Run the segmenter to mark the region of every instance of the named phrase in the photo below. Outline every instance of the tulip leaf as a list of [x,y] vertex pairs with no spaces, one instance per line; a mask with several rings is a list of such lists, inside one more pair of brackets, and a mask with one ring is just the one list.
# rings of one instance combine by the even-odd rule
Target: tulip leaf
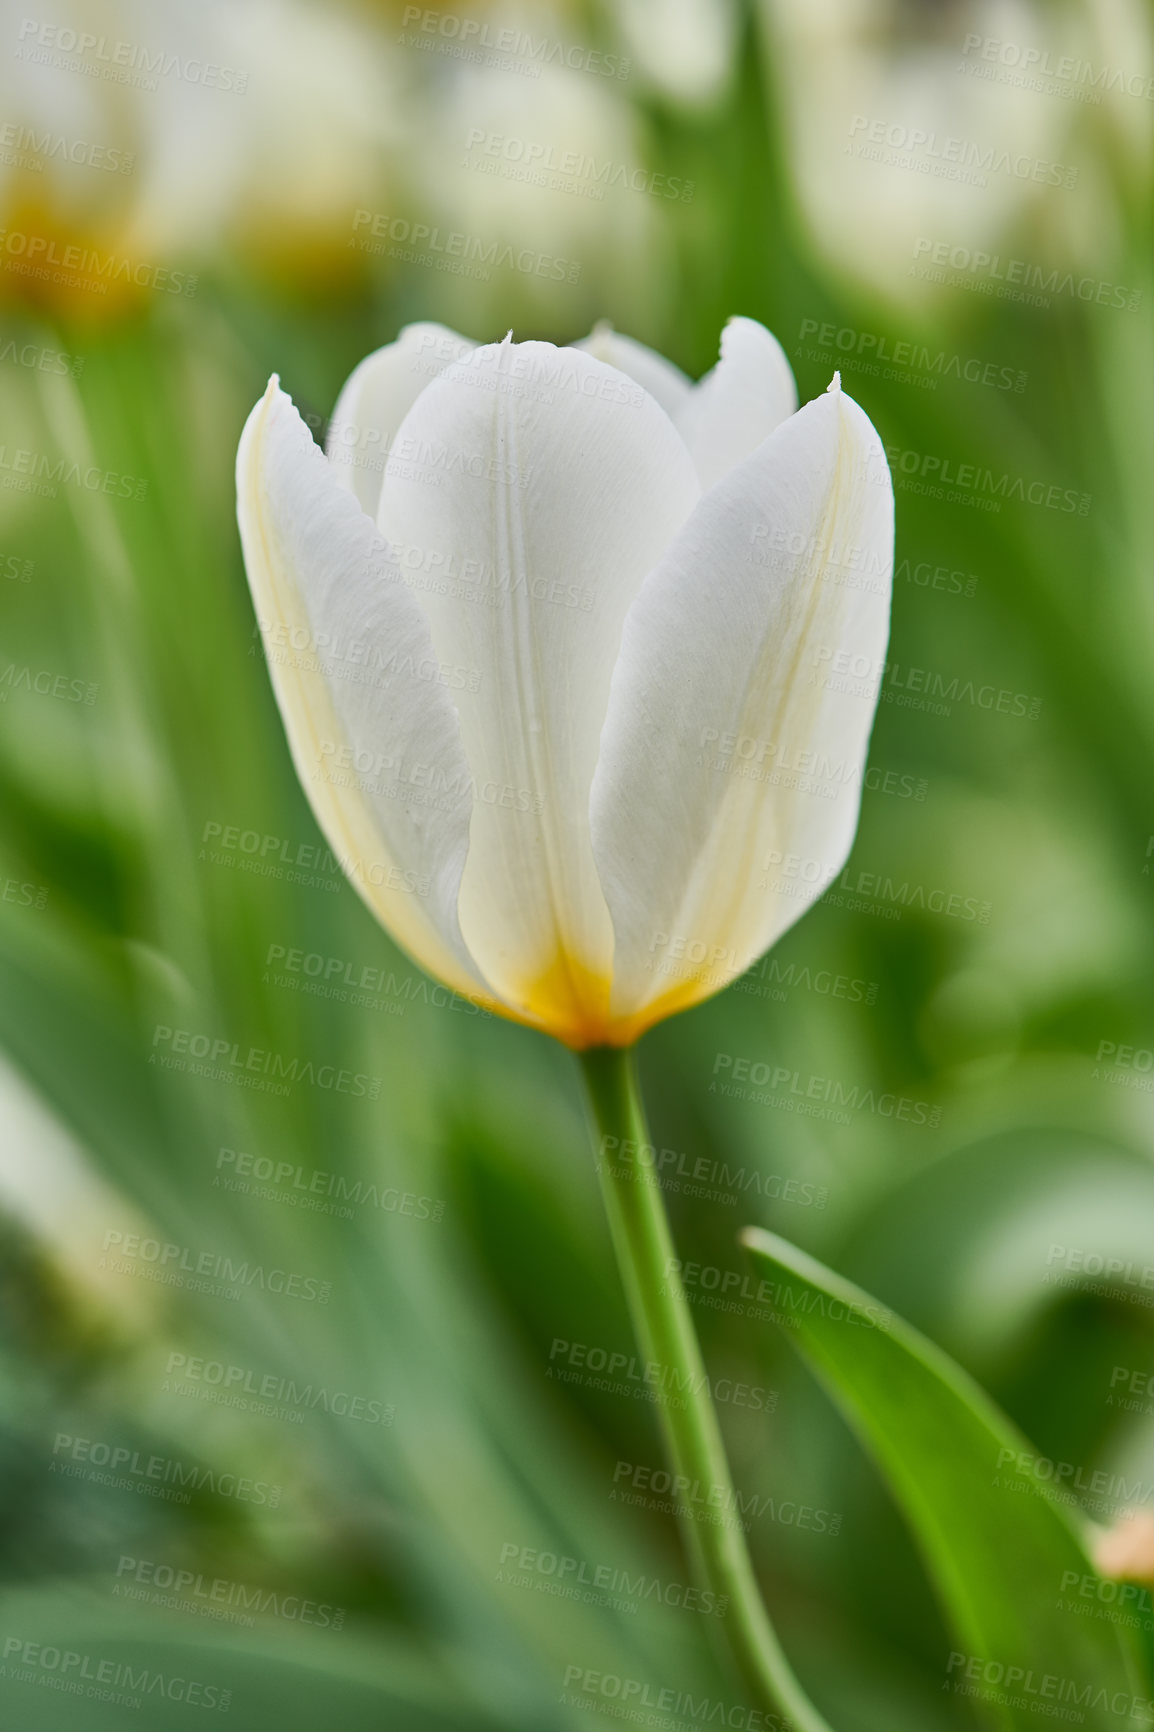
[[1022,1464],[1038,1455],[966,1372],[929,1340],[858,1288],[771,1232],[749,1227],[741,1239],[773,1285],[772,1308],[798,1351],[823,1384],[880,1471],[914,1534],[952,1629],[955,1646],[942,1663],[942,1691],[967,1699],[989,1723],[1017,1732],[1039,1725],[1039,1716],[1065,1718],[1093,1730],[1150,1724],[1138,1656],[1123,1625],[1079,1613],[1108,1609],[1078,1595],[1078,1586],[1093,1573],[1074,1518]]

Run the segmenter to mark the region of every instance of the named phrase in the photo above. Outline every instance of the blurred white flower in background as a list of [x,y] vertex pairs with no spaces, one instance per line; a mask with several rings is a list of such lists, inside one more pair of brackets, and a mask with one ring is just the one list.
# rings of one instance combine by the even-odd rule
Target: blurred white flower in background
[[148,1226],[135,1207],[99,1176],[89,1157],[66,1126],[6,1059],[0,1060],[0,1212],[13,1218],[28,1232],[66,1283],[115,1310],[122,1321],[137,1320],[156,1312],[156,1291],[143,1282],[133,1282],[112,1269],[102,1253],[103,1237],[109,1229],[146,1232]]
[[[768,34],[767,63],[782,106],[785,152],[809,233],[830,265],[902,302],[920,303],[940,292],[916,266],[932,244],[991,251],[1007,246],[1019,256],[1029,237],[1036,237],[1036,263],[1090,268],[1108,276],[1120,229],[1115,193],[1102,168],[1104,137],[1135,168],[1149,155],[1150,104],[1114,86],[1096,102],[1083,99],[1099,71],[1139,81],[1151,77],[1150,31],[1137,0],[1098,0],[1078,10],[1035,4],[1033,0],[981,0],[955,7],[914,6],[909,0],[760,0]],[[1072,65],[1064,86],[1056,74],[1065,57]]]
[[188,86],[182,114],[159,122],[150,141],[145,186],[138,218],[142,231],[178,245],[185,230],[203,248],[226,246],[251,260],[315,273],[345,260],[355,208],[379,197],[391,156],[404,143],[398,117],[399,87],[397,56],[385,39],[366,30],[354,16],[299,0],[228,0],[181,15],[191,19],[189,53],[214,52],[246,79],[242,94],[205,105],[197,88]]
[[710,106],[723,95],[734,71],[739,19],[735,0],[618,0],[611,13],[638,73],[667,97],[686,106]]
[[[559,307],[572,309],[574,329],[589,321],[588,300],[600,307],[605,297],[586,287],[601,274],[613,275],[619,317],[641,319],[665,293],[660,214],[683,190],[652,177],[644,124],[631,99],[631,78],[618,76],[627,51],[619,44],[595,50],[576,19],[561,7],[500,5],[484,11],[488,40],[547,46],[545,55],[483,53],[479,63],[440,52],[411,53],[420,81],[409,91],[408,131],[420,144],[406,162],[414,219],[452,232],[483,254],[496,243],[527,255],[518,268],[498,267],[484,277],[438,270],[434,293],[445,316],[475,330],[536,317],[554,327]],[[557,47],[570,51],[564,64]]]
[[[324,10],[305,0],[191,0],[157,7],[142,0],[69,0],[36,19],[13,0],[0,0],[0,225],[8,232],[0,290],[97,318],[155,286],[111,273],[102,293],[90,288],[96,267],[52,265],[69,245],[116,255],[155,269],[178,262],[192,272],[225,256],[278,275],[331,277],[356,262],[348,246],[353,213],[366,199],[378,199],[399,141],[395,49],[355,16]],[[33,273],[26,264],[43,262],[48,246],[17,252],[10,232],[57,245],[46,274]]]

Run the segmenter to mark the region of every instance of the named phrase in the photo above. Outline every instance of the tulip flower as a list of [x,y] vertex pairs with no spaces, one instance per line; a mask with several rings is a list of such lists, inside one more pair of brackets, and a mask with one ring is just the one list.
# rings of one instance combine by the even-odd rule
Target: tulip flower
[[604,328],[573,349],[536,342],[475,347],[439,326],[415,325],[359,365],[340,395],[324,456],[274,379],[246,426],[238,461],[239,513],[246,563],[288,741],[321,828],[379,920],[424,968],[469,995],[576,1048],[631,1045],[650,1025],[706,997],[743,972],[807,909],[842,866],[853,837],[887,631],[893,530],[889,474],[875,429],[838,383],[798,412],[791,371],[776,340],[752,319],[730,321],[716,368],[695,386],[658,354]]
[[[1016,250],[1012,237],[1031,232],[1060,236],[1065,268],[1097,276],[1109,233],[1117,226],[1123,163],[1147,162],[1145,134],[1121,124],[1110,145],[1112,168],[1082,166],[1086,117],[1083,101],[1025,102],[1014,74],[982,57],[1005,38],[973,14],[965,33],[942,28],[942,14],[934,7],[798,5],[792,0],[755,0],[761,28],[772,43],[784,141],[782,157],[815,245],[835,275],[860,283],[865,294],[928,316],[934,303],[953,304],[959,274],[927,256],[939,239],[964,240],[974,262],[975,288],[984,287],[977,260]],[[1060,50],[1051,34],[1055,11],[1042,0],[1023,0],[1014,7],[1014,37],[1023,44],[1048,40],[1069,68],[1147,66],[1150,56],[1148,10],[1137,1],[1071,8],[1062,15]],[[855,333],[859,353],[879,361],[884,343],[873,329]],[[821,352],[831,345],[815,320],[803,339]]]
[[[239,521],[249,580],[291,752],[321,828],[370,908],[415,960],[458,990],[551,1035],[580,1053],[598,1145],[598,1167],[626,1292],[646,1359],[677,1373],[661,1383],[660,1410],[673,1471],[724,1490],[732,1481],[657,1182],[636,1152],[649,1144],[631,1050],[647,1027],[724,987],[793,924],[840,869],[852,842],[888,629],[893,533],[892,485],[876,431],[838,383],[798,411],[792,375],[778,342],[752,319],[727,324],[717,365],[696,385],[660,355],[604,326],[572,349],[538,342],[476,346],[438,325],[415,325],[357,366],[340,395],[323,454],[274,378],[248,420],[238,454]],[[707,1584],[731,1602],[725,1627],[736,1659],[756,1699],[806,1732],[829,1732],[792,1675],[762,1604],[739,1527],[690,1523],[688,1539]]]

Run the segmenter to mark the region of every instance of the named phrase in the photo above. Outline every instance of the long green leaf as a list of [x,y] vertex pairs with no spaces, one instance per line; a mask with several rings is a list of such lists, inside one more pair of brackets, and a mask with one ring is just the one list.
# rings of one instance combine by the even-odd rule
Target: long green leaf
[[1124,1627],[1070,1610],[1098,1605],[1077,1595],[1077,1586],[1093,1572],[1072,1516],[1033,1469],[1037,1454],[969,1376],[935,1345],[868,1295],[771,1232],[750,1227],[741,1237],[772,1285],[772,1305],[794,1345],[818,1376],[882,1472],[916,1537],[953,1631],[956,1645],[943,1659],[943,1690],[968,1698],[998,1726],[1020,1732],[1052,1716],[1095,1729],[1149,1726],[1148,1692]]

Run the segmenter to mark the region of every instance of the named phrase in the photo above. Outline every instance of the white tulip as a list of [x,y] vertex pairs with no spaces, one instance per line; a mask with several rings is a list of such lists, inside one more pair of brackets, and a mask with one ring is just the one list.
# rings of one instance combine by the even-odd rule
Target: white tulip
[[[1076,69],[1068,84],[1083,98],[1099,93],[1079,80],[1115,68],[1151,70],[1150,10],[1139,0],[1057,8],[1041,0],[973,0],[965,7],[908,6],[893,0],[759,0],[778,86],[787,161],[808,231],[833,270],[912,308],[959,297],[950,273],[924,268],[917,242],[944,240],[962,250],[1017,253],[1030,235],[1029,259],[1109,277],[1124,224],[1113,179],[1121,168],[1150,162],[1150,108],[1144,101],[1107,97],[1106,106],[1044,94],[1057,80],[1031,76],[1030,50]],[[990,46],[1024,58],[1021,66],[985,59]]]
[[294,763],[328,841],[377,918],[423,967],[461,991],[576,1048],[628,1045],[655,1022],[710,995],[745,969],[793,924],[840,870],[852,841],[888,632],[893,538],[893,495],[882,446],[865,413],[834,383],[798,412],[792,373],[775,338],[750,319],[728,323],[718,364],[697,386],[656,353],[603,327],[572,349],[541,342],[476,346],[437,325],[414,325],[355,369],[338,402],[325,456],[274,378],[246,424],[238,456],[239,519],[248,575]]

